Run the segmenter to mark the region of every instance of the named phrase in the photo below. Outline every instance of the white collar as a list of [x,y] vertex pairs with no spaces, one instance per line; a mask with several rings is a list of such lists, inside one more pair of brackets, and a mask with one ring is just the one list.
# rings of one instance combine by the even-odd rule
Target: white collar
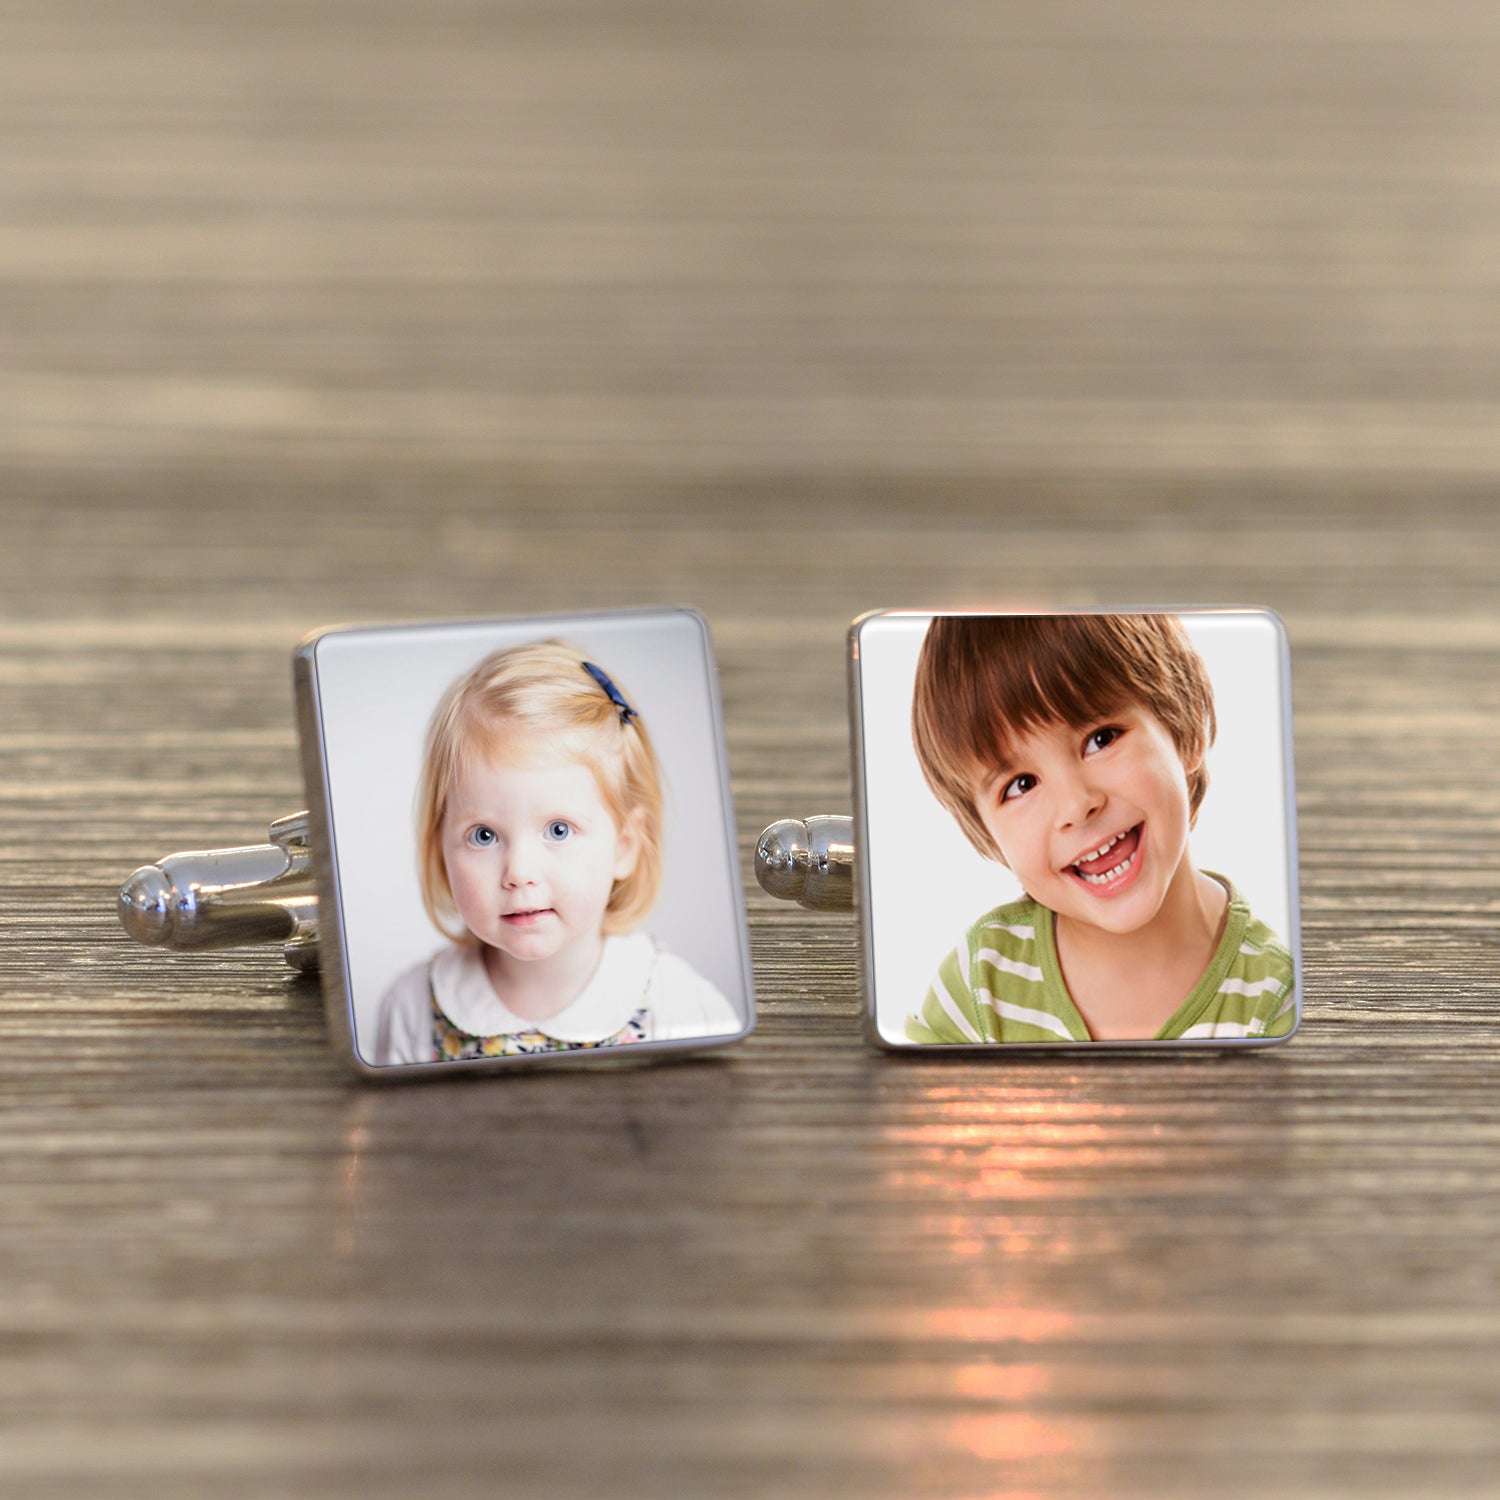
[[436,955],[429,966],[432,993],[440,1010],[455,1027],[469,1035],[482,1037],[521,1032],[538,1032],[563,1042],[597,1042],[618,1032],[647,1000],[654,972],[657,947],[647,934],[637,933],[605,938],[598,967],[578,997],[562,1012],[543,1022],[528,1021],[512,1012],[496,993],[484,965],[482,948],[476,944],[448,947]]

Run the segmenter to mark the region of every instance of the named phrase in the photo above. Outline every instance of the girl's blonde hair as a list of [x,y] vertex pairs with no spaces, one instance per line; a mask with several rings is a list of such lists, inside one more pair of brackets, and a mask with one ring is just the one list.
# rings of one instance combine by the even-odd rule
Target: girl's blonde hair
[[586,654],[569,642],[553,640],[495,651],[448,688],[429,725],[417,797],[418,862],[424,909],[437,928],[458,942],[472,940],[457,913],[442,851],[442,828],[453,787],[473,761],[491,755],[510,736],[548,743],[560,763],[582,763],[591,770],[618,829],[633,828],[639,844],[634,869],[615,882],[605,909],[604,933],[626,932],[639,924],[656,903],[662,874],[662,794],[659,762],[640,716],[619,706],[585,666]]

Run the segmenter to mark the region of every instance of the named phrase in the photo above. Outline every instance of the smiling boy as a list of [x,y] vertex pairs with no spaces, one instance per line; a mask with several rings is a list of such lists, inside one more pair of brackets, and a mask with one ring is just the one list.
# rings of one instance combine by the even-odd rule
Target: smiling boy
[[1080,614],[1045,616],[951,616],[935,618],[921,646],[913,703],[913,739],[927,783],[980,853],[1010,867],[1026,895],[981,917],[941,965],[918,1013],[906,1022],[908,1040],[929,1043],[1266,1038],[1289,1035],[1298,1022],[1291,954],[1225,878],[1196,868],[1187,843],[1207,786],[1206,755],[1216,730],[1212,689],[1202,662],[1178,620],[1166,615]]

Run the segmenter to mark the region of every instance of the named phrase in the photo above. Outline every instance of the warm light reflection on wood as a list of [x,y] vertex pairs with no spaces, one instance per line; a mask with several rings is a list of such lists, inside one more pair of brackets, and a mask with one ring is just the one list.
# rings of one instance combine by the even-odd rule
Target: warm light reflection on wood
[[366,1107],[362,1102],[355,1110],[343,1133],[343,1148],[339,1163],[340,1186],[338,1215],[334,1238],[335,1253],[341,1257],[353,1256],[358,1247],[357,1227],[364,1160],[369,1140],[369,1129],[361,1120]]
[[[919,1337],[971,1346],[976,1344],[1037,1343],[1072,1336],[1076,1324],[1071,1312],[1018,1295],[1006,1264],[1024,1261],[1027,1271],[1070,1261],[1078,1250],[1069,1232],[1070,1219],[1049,1213],[1049,1206],[1089,1193],[1092,1171],[1109,1152],[1096,1104],[1077,1101],[1063,1089],[1013,1098],[985,1094],[986,1084],[958,1088],[944,1080],[920,1091],[921,1110],[915,1123],[890,1123],[882,1133],[887,1152],[886,1187],[895,1198],[922,1202],[928,1210],[915,1221],[929,1282],[971,1297],[934,1308],[912,1308],[911,1321]],[[956,1378],[964,1393],[977,1399],[1021,1401],[1033,1392],[1035,1379],[1003,1364],[962,1365]]]
[[[1078,1098],[1066,1079],[1054,1089],[1030,1090],[1022,1097],[1007,1097],[982,1085],[931,1084],[920,1091],[921,1109],[914,1119],[885,1126],[883,1135],[894,1164],[885,1177],[888,1186],[897,1193],[973,1204],[1023,1201],[1030,1215],[1046,1200],[1061,1201],[1091,1196],[1098,1170],[1157,1160],[1160,1153],[1156,1122],[1145,1124],[1145,1134],[1130,1128],[1139,1115],[1129,1105],[1102,1105],[1097,1098]],[[969,1218],[966,1229],[955,1223],[951,1244],[954,1256],[971,1256],[1010,1232],[1008,1220],[987,1215],[981,1220]]]
[[[1052,1156],[1035,1152],[1018,1161],[1020,1154],[1009,1146],[992,1148],[984,1160],[971,1151],[934,1154],[928,1167],[889,1173],[886,1185],[904,1194],[930,1196],[939,1193],[951,1198],[976,1199],[1048,1199],[1057,1200],[1093,1196],[1093,1183],[1049,1178],[1044,1169],[1054,1164]],[[1068,1161],[1070,1172],[1075,1170],[1081,1158],[1070,1154]],[[1095,1163],[1104,1160],[1104,1151],[1093,1154]],[[1111,1151],[1108,1158],[1115,1160],[1115,1153]]]
[[[910,1143],[980,1144],[994,1140],[996,1132],[994,1120],[978,1123],[949,1123],[940,1121],[907,1127],[893,1127],[891,1133],[895,1137]],[[1113,1134],[1105,1126],[1094,1122],[1078,1124],[1053,1120],[1004,1121],[1011,1126],[1024,1127],[1028,1139],[1038,1143],[1073,1145],[1081,1141],[1102,1140]]]
[[[955,1418],[945,1425],[950,1444],[985,1460],[1021,1460],[1059,1457],[1077,1452],[1079,1445],[1075,1429],[1022,1413],[998,1413]],[[1002,1490],[996,1493],[1011,1497],[1014,1491]]]
[[921,1334],[931,1339],[947,1339],[971,1342],[1032,1342],[1066,1336],[1074,1332],[1074,1320],[1069,1314],[1052,1309],[1010,1305],[989,1307],[962,1305],[928,1310],[917,1314],[914,1321]]
[[961,1366],[952,1373],[953,1394],[976,1400],[999,1402],[1019,1402],[1035,1396],[1052,1385],[1052,1377],[1048,1371],[1038,1364],[999,1365],[986,1362]]

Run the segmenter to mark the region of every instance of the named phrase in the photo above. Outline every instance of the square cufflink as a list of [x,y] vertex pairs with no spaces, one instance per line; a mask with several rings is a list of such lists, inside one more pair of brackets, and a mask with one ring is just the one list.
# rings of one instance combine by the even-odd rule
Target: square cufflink
[[320,631],[301,643],[293,663],[307,811],[272,823],[267,845],[178,853],[133,873],[119,894],[119,920],[138,941],[180,949],[278,941],[292,967],[320,976],[332,1044],[362,1076],[491,1070],[562,1057],[606,1057],[717,1046],[744,1037],[754,1025],[754,997],[714,654],[705,622],[694,611],[671,609]]
[[960,1046],[987,1048],[1265,1046],[1290,1036],[1300,1022],[1300,944],[1288,646],[1282,622],[1264,609],[1097,610],[1036,614],[875,613],[855,622],[848,641],[854,815],[778,821],[763,832],[756,853],[756,878],[769,893],[814,909],[857,911],[866,1030],[876,1045],[896,1050]]

